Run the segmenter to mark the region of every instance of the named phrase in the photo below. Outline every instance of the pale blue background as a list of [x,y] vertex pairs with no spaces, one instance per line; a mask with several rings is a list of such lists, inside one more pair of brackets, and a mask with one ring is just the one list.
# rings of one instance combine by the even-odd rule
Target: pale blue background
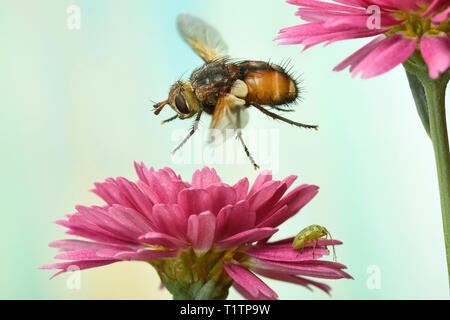
[[[0,299],[84,299],[88,298],[161,299],[171,298],[167,292],[157,290],[159,283],[154,271],[144,263],[124,263],[82,272],[81,290],[67,290],[65,276],[49,281],[50,272],[36,269],[39,265],[52,262],[56,250],[46,247],[49,242],[63,237],[63,228],[51,223],[73,211],[74,204],[98,204],[98,198],[88,192],[96,182],[111,176],[124,176],[134,180],[133,160],[143,160],[149,166],[159,168],[170,165],[187,180],[199,164],[172,165],[170,152],[176,143],[170,139],[175,128],[188,128],[190,123],[179,121],[163,128],[151,111],[151,100],[165,100],[170,85],[182,75],[186,76],[202,62],[181,40],[175,28],[175,18],[179,12],[193,13],[214,24],[227,41],[232,55],[237,58],[278,61],[290,57],[296,73],[301,74],[306,91],[292,118],[298,121],[321,124],[318,132],[301,130],[272,120],[252,109],[249,128],[278,128],[280,136],[279,169],[274,177],[281,179],[290,174],[299,175],[299,182],[320,185],[320,193],[300,214],[281,227],[280,237],[286,237],[313,223],[324,225],[345,244],[337,249],[339,261],[347,265],[355,280],[325,281],[333,286],[332,299],[449,299],[436,173],[431,144],[420,123],[401,67],[372,80],[352,79],[347,71],[336,73],[331,71],[334,66],[369,40],[365,39],[335,44],[325,48],[317,47],[302,53],[300,46],[279,46],[272,41],[279,29],[300,23],[294,15],[296,8],[280,0],[126,1],[49,0],[41,1],[4,0],[0,16],[0,165],[0,199],[2,219],[0,226],[0,247],[2,253]],[[330,299],[325,293],[274,281],[267,281],[283,299]],[[256,174],[246,162],[241,165],[216,165],[217,172],[230,184],[245,176],[253,180]],[[80,5],[82,14],[81,31],[71,31],[66,28],[66,9],[71,4]],[[366,285],[369,265],[377,265],[381,271],[381,290],[369,290]],[[233,291],[229,298],[240,297]],[[161,117],[171,116],[166,110]],[[208,127],[208,118],[202,125]]]

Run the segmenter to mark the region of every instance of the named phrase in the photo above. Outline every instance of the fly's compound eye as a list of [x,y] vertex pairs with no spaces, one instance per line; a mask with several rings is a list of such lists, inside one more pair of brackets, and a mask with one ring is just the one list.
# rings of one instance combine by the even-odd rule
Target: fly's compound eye
[[175,99],[175,104],[178,111],[184,114],[189,114],[190,112],[188,107],[184,98],[181,94],[177,94],[177,95]]

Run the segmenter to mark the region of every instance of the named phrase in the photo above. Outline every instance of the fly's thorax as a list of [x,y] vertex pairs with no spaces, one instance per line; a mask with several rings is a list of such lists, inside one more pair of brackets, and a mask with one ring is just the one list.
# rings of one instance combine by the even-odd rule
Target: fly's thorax
[[191,78],[192,87],[196,96],[203,106],[214,108],[219,98],[228,93],[234,82],[238,79],[239,69],[236,65],[226,63],[226,60],[222,59],[221,60],[217,60],[207,63],[192,73]]
[[169,95],[169,103],[172,108],[176,111],[180,119],[184,119],[189,118],[199,112],[201,105],[194,92],[191,82],[184,80],[176,82],[171,88]]

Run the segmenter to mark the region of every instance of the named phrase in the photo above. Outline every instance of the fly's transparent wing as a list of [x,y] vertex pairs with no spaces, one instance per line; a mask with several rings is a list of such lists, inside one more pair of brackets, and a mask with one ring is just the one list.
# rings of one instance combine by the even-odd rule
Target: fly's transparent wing
[[248,110],[240,107],[235,107],[227,110],[220,119],[217,123],[214,128],[211,128],[209,136],[209,142],[213,144],[219,144],[223,143],[228,139],[236,136],[236,131],[243,128],[248,124],[249,120],[249,115]]
[[178,16],[177,21],[178,30],[187,43],[189,44],[196,53],[200,55],[205,62],[209,62],[217,59],[226,56],[228,49],[220,34],[216,29],[197,17],[184,13],[183,13]]

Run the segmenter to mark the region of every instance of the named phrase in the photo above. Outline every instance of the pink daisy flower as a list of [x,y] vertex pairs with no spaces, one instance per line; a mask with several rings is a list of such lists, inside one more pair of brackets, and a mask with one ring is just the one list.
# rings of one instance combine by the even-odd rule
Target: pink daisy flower
[[[301,250],[293,250],[291,238],[274,242],[268,241],[278,230],[279,225],[293,216],[317,194],[318,186],[302,184],[283,196],[297,178],[292,175],[281,181],[274,181],[269,173],[260,174],[250,189],[247,177],[231,186],[222,182],[214,169],[205,168],[195,172],[190,183],[184,181],[169,168],[156,171],[135,162],[136,171],[139,178],[136,183],[123,178],[109,179],[102,183],[96,183],[93,191],[107,203],[103,206],[76,206],[77,212],[67,215],[67,219],[55,222],[69,229],[66,234],[82,237],[89,240],[62,240],[53,242],[49,245],[63,251],[54,258],[72,261],[41,266],[42,269],[61,269],[53,277],[76,267],[81,270],[128,260],[146,261],[156,269],[165,287],[178,299],[223,299],[227,297],[229,286],[233,287],[247,299],[276,299],[278,295],[255,274],[308,287],[314,286],[328,293],[331,287],[309,278],[338,279],[352,277],[342,270],[346,267],[340,263],[318,259],[330,253],[325,246],[332,241],[320,241],[313,252],[312,243]],[[335,240],[334,245],[342,243]]]
[[276,40],[282,40],[279,44],[303,44],[305,49],[323,42],[327,44],[342,40],[378,36],[369,43],[336,66],[333,70],[340,71],[349,66],[353,77],[362,72],[361,78],[370,78],[386,72],[405,61],[414,54],[415,50],[420,53],[427,66],[430,78],[438,78],[440,74],[446,71],[450,65],[450,30],[449,19],[450,11],[450,0],[335,0],[338,4],[320,1],[308,0],[287,0],[288,3],[300,6],[296,14],[309,23],[282,29]]

